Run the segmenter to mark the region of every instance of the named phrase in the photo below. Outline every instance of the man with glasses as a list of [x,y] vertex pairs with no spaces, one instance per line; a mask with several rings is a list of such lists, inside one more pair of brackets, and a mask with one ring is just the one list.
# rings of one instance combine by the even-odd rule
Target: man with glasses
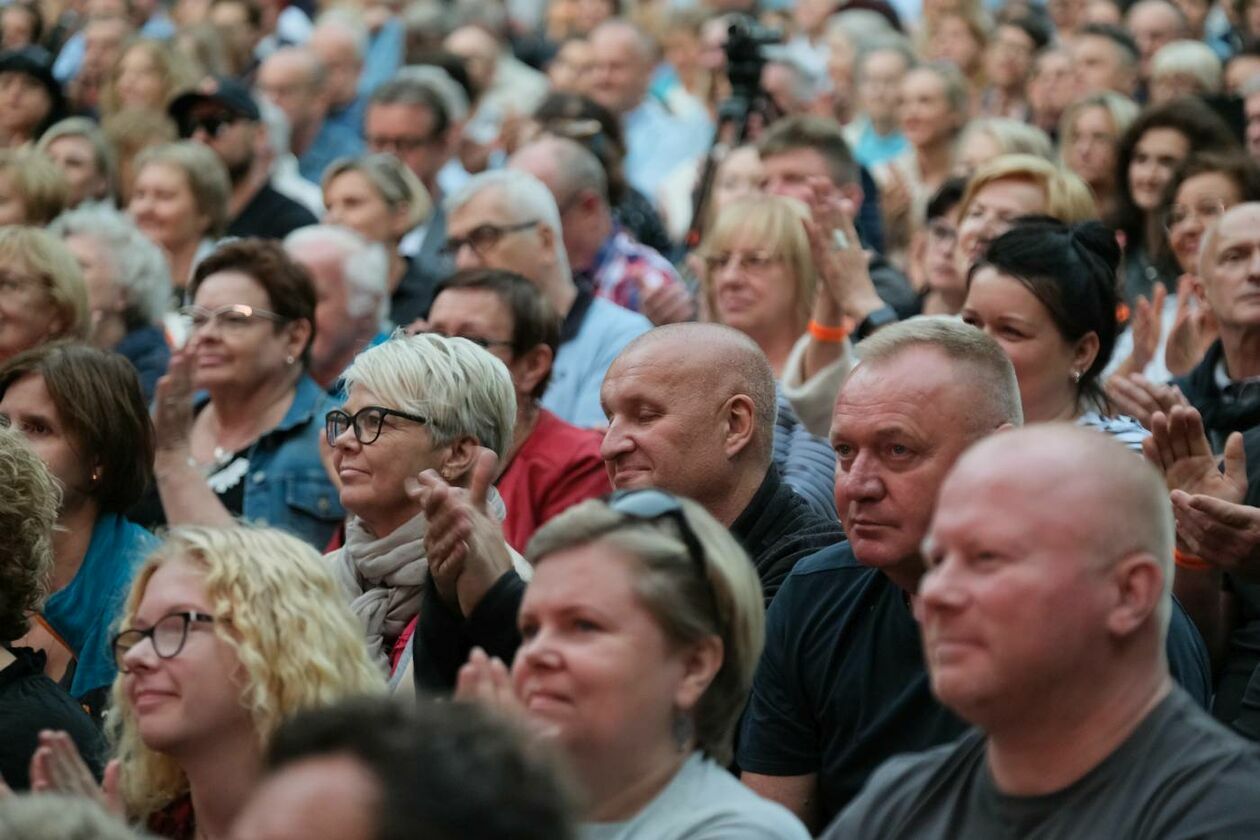
[[282,239],[294,230],[317,223],[315,216],[301,204],[276,190],[270,183],[272,152],[258,106],[247,89],[228,77],[209,77],[194,91],[178,96],[169,107],[168,112],[176,124],[182,139],[190,139],[205,145],[219,157],[227,171],[232,189],[227,212],[231,220],[225,233],[228,237]]
[[492,268],[516,272],[526,277],[562,318],[559,341],[550,381],[540,404],[571,424],[587,427],[602,426],[606,419],[600,404],[599,389],[609,365],[630,340],[653,326],[646,318],[592,294],[575,283],[564,246],[559,209],[547,187],[531,175],[515,170],[501,170],[477,175],[447,200],[448,235],[446,248],[459,269]]

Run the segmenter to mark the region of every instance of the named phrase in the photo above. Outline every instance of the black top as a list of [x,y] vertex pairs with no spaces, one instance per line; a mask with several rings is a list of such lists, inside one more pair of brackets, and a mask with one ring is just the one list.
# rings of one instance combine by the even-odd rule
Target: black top
[[[1252,740],[1260,740],[1260,582],[1247,581],[1225,574],[1224,587],[1234,595],[1237,606],[1237,618],[1229,637],[1224,661],[1219,675],[1213,709],[1215,717]],[[1243,435],[1247,459],[1248,488],[1243,503],[1260,508],[1260,428],[1254,428]]]
[[265,184],[230,223],[225,234],[230,237],[257,237],[280,240],[296,229],[317,224],[318,220],[313,213],[303,205]]
[[1219,340],[1211,345],[1198,365],[1187,374],[1174,380],[1191,405],[1202,415],[1204,427],[1214,451],[1220,453],[1230,432],[1242,432],[1260,424],[1260,382],[1250,381],[1231,383],[1223,389],[1216,383],[1216,369],[1223,356],[1222,344]]
[[997,840],[1049,840],[1055,838],[1104,838],[1108,840],[1186,840],[1193,838],[1260,838],[1260,798],[1256,795],[1260,769],[1260,750],[1221,727],[1176,687],[1114,752],[1077,781],[1057,792],[1036,796],[1014,796],[1002,793],[993,780],[986,759],[984,734],[974,729],[956,743],[925,753],[895,758],[882,767],[852,806],[821,836],[825,839],[890,837],[923,839],[982,838]]
[[422,263],[417,258],[405,257],[406,268],[397,288],[391,296],[389,318],[396,326],[405,327],[420,318],[427,318],[435,293],[438,282],[440,278],[424,270]]
[[454,688],[458,671],[467,661],[473,647],[481,647],[489,656],[497,657],[510,666],[521,641],[517,626],[517,616],[526,585],[514,570],[508,570],[484,595],[467,620],[437,594],[435,585],[425,587],[416,630],[413,639],[413,660],[416,689],[423,693],[448,693]]
[[38,744],[38,732],[46,729],[67,731],[92,771],[99,780],[107,752],[105,740],[84,711],[65,691],[43,673],[46,655],[29,648],[4,647],[17,658],[0,672],[0,775],[11,788],[19,791],[29,788],[29,762]]

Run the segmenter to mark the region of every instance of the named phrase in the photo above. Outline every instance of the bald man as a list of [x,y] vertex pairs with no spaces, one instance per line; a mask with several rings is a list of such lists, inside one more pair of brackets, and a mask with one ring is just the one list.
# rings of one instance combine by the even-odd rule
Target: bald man
[[1045,425],[995,436],[966,452],[944,482],[925,542],[926,570],[914,602],[933,692],[945,706],[976,727],[954,744],[887,762],[823,837],[1003,838],[1026,837],[1242,838],[1260,836],[1260,751],[1215,723],[1170,678],[1164,644],[1171,613],[1173,521],[1165,490],[1156,472],[1106,435],[1065,425]]
[[815,512],[782,478],[773,458],[777,399],[773,374],[761,349],[742,332],[715,324],[678,324],[655,329],[632,341],[609,367],[599,395],[609,423],[600,452],[615,490],[654,487],[692,498],[728,528],[746,550],[757,569],[768,604],[797,560],[843,539],[838,523]]
[[1144,85],[1150,82],[1151,62],[1155,54],[1164,46],[1176,40],[1190,37],[1187,18],[1180,8],[1170,0],[1140,0],[1130,7],[1125,17],[1125,27],[1132,35],[1138,47],[1140,55],[1139,76]]

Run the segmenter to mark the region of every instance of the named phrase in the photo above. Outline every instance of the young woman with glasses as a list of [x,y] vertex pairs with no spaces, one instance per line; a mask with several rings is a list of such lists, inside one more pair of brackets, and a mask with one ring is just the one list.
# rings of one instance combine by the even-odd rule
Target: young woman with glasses
[[356,620],[339,602],[335,584],[308,545],[273,529],[176,527],[138,571],[111,647],[121,676],[114,682],[111,726],[116,755],[99,790],[66,739],[59,734],[45,734],[32,762],[32,788],[93,795],[159,836],[171,838],[223,838],[262,776],[263,755],[279,724],[299,710],[331,704],[343,698],[383,691],[383,680],[367,656]]

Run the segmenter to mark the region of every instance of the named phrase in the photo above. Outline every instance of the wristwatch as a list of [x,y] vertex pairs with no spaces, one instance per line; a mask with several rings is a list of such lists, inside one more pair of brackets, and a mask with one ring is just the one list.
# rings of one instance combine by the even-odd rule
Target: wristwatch
[[871,312],[857,327],[854,332],[854,341],[861,341],[880,328],[896,322],[900,319],[892,307],[885,305]]

